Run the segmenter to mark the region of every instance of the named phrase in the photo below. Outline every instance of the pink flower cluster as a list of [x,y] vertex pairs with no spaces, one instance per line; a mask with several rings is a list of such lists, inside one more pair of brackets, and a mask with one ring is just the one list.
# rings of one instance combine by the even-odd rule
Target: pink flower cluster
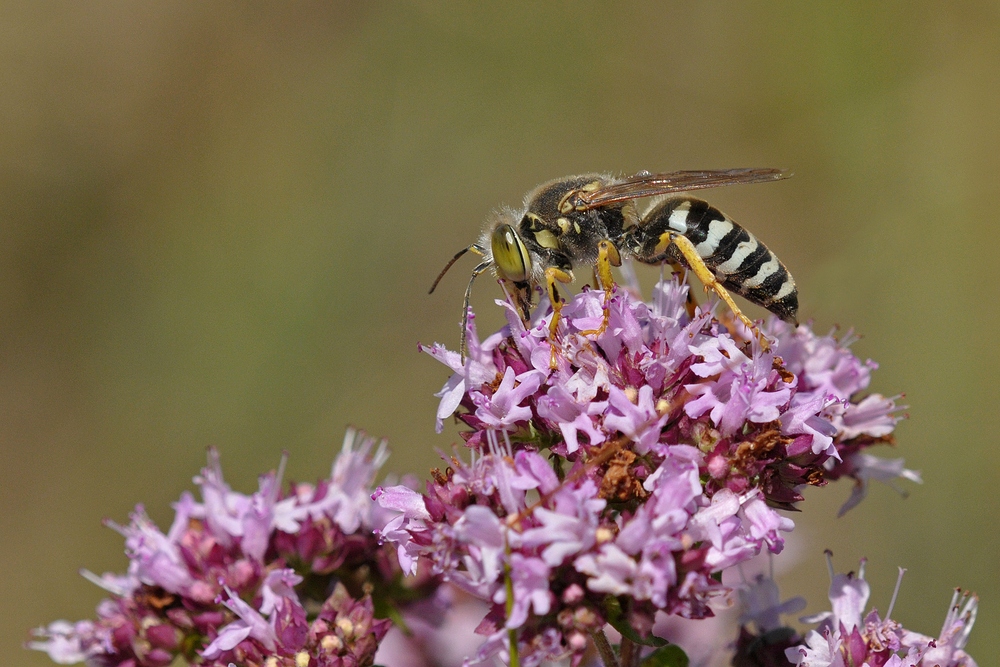
[[865,615],[865,610],[870,594],[870,588],[864,577],[864,562],[858,572],[833,576],[829,594],[832,610],[802,620],[820,624],[806,635],[803,644],[785,650],[785,656],[790,663],[802,667],[845,667],[849,665],[869,665],[873,667],[976,667],[976,663],[964,650],[974,623],[978,605],[976,596],[955,591],[940,636],[934,638],[907,630],[890,618],[891,608],[883,620],[874,608]]
[[[522,666],[570,655],[577,664],[588,647],[588,638],[609,622],[645,642],[657,611],[697,619],[711,615],[709,601],[729,591],[719,583],[720,573],[766,550],[777,554],[794,522],[777,511],[801,500],[800,487],[847,475],[858,481],[851,504],[862,497],[872,470],[886,465],[863,451],[868,445],[890,441],[897,410],[894,400],[865,392],[876,364],[861,361],[832,336],[817,336],[808,327],[769,322],[763,330],[773,342],[766,350],[746,331],[731,333],[710,313],[689,306],[686,285],[675,278],[657,284],[651,305],[618,288],[609,299],[604,292],[586,290],[563,306],[555,343],[548,332],[549,314],[526,328],[508,303],[508,326],[481,342],[470,324],[468,358],[436,345],[425,350],[454,371],[439,394],[438,425],[453,414],[470,429],[463,434],[472,456],[468,464],[453,456],[448,470],[436,472],[423,495],[403,486],[381,489],[375,500],[394,515],[377,532],[395,547],[405,571],[427,561],[445,579],[493,605],[478,631],[487,637],[475,660],[517,654]],[[916,478],[899,463],[899,475]]]
[[97,607],[97,620],[72,623],[58,621],[38,630],[31,647],[45,651],[58,663],[82,662],[103,667],[164,667],[180,656],[190,664],[224,667],[233,663],[243,665],[336,667],[372,664],[376,649],[392,623],[375,618],[370,593],[374,585],[398,581],[400,573],[393,557],[379,546],[372,532],[374,506],[370,498],[374,476],[387,457],[386,446],[350,430],[330,476],[315,485],[295,484],[286,495],[280,492],[281,472],[261,475],[258,491],[248,496],[234,491],[224,482],[216,452],[209,453],[209,464],[195,481],[201,488],[202,503],[186,492],[175,505],[176,515],[168,533],[161,532],[138,506],[127,526],[110,525],[124,535],[130,564],[126,575],[89,576],[111,595]]
[[[899,460],[879,459],[867,448],[891,441],[898,414],[895,399],[867,392],[875,363],[858,359],[843,340],[772,320],[762,326],[769,347],[735,323],[731,327],[688,301],[688,286],[675,277],[658,284],[648,305],[620,288],[610,294],[586,290],[563,306],[555,337],[550,333],[551,311],[526,326],[507,303],[508,325],[480,343],[470,319],[468,358],[438,346],[423,349],[454,371],[441,391],[437,426],[452,416],[465,426],[466,456],[453,455],[419,493],[412,484],[372,488],[387,455],[385,445],[350,430],[328,479],[281,488],[282,470],[262,476],[255,494],[236,493],[224,482],[216,452],[197,479],[202,501],[182,494],[172,526],[164,534],[138,506],[127,526],[110,525],[124,536],[130,564],[126,575],[86,575],[110,594],[98,607],[96,621],[51,623],[29,644],[61,663],[81,662],[100,667],[163,667],[181,662],[208,667],[370,667],[378,660],[390,665],[452,664],[474,649],[466,665],[495,661],[526,667],[568,657],[573,666],[596,663],[595,646],[603,665],[686,664],[682,649],[657,637],[667,626],[711,628],[712,604],[733,593],[726,583],[744,579],[737,567],[762,552],[779,553],[794,524],[783,512],[802,502],[801,488],[847,477],[856,483],[842,513],[863,500],[870,481],[921,480]],[[780,621],[805,605],[798,597],[782,602],[772,579],[761,576],[737,589],[745,611],[732,665],[742,667],[796,664],[802,667],[976,667],[964,649],[975,616],[977,600],[957,594],[939,638],[920,636],[865,608],[869,592],[862,573],[832,577],[831,612],[802,620],[820,625],[803,637]],[[697,632],[688,639],[721,647],[731,639]],[[603,631],[609,624],[622,636],[616,654]],[[478,650],[466,640],[477,620]],[[404,630],[390,635],[391,619]]]

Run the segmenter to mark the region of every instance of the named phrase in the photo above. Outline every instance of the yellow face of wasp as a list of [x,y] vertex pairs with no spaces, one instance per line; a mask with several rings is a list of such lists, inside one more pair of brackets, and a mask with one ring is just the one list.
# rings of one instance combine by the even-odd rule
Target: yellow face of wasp
[[502,278],[517,283],[526,281],[531,273],[531,259],[526,247],[511,225],[507,224],[502,224],[493,231],[491,239],[492,257],[498,273]]

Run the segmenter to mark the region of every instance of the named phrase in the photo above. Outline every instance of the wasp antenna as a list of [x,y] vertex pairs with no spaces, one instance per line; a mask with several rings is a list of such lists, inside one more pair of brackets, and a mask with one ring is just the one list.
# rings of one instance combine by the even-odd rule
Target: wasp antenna
[[437,276],[429,290],[428,294],[432,294],[440,281],[447,272],[458,259],[471,250],[473,250],[472,245],[459,251],[445,266]]
[[460,350],[461,359],[464,366],[467,355],[467,335],[469,322],[471,294],[474,281],[477,277],[491,266],[491,262],[486,261],[480,264],[474,269],[464,295],[462,327],[461,335]]

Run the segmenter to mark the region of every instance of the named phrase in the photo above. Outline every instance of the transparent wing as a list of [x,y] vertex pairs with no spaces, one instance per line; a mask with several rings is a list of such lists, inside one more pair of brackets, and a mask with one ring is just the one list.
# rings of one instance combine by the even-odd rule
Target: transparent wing
[[617,202],[672,193],[732,185],[768,182],[785,179],[791,176],[791,172],[773,168],[738,168],[725,170],[682,171],[654,174],[643,172],[618,182],[590,192],[579,191],[573,195],[572,204],[578,210],[586,210]]

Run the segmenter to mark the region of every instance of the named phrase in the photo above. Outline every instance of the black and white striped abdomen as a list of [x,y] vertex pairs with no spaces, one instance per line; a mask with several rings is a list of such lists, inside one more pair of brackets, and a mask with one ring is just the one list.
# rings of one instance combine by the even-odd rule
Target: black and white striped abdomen
[[797,289],[794,280],[785,267],[771,251],[752,234],[703,200],[685,197],[668,199],[655,207],[644,218],[640,225],[649,233],[659,235],[667,231],[683,235],[690,240],[699,255],[724,287],[765,308],[787,321],[794,321],[798,307]]

